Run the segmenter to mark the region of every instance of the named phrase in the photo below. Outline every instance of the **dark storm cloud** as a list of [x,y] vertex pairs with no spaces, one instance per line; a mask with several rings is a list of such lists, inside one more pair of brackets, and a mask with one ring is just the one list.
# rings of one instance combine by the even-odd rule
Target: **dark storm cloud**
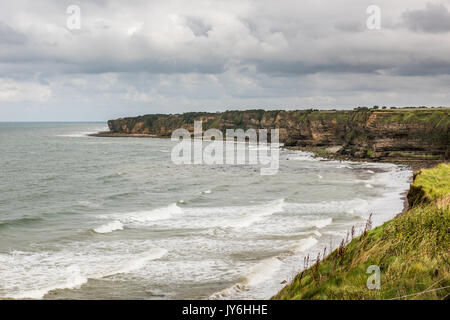
[[449,104],[448,88],[450,81],[449,0],[427,5],[425,0],[379,0],[382,22],[381,30],[369,30],[366,26],[368,1],[352,0],[333,1],[329,0],[256,0],[197,1],[169,0],[165,1],[135,0],[132,5],[120,0],[76,1],[81,9],[81,30],[67,30],[67,4],[48,0],[0,0],[2,5],[0,13],[0,120],[9,118],[12,106],[19,109],[14,114],[29,114],[29,119],[42,116],[31,107],[33,99],[46,104],[49,113],[65,107],[70,121],[70,115],[96,115],[96,119],[153,112],[177,112],[201,110],[217,111],[224,108],[257,107],[291,108],[312,107],[331,107],[378,104]]
[[82,65],[72,64],[66,68],[66,73],[81,73],[100,74],[114,72],[136,73],[141,72],[159,74],[178,74],[189,73],[212,74],[217,74],[224,71],[224,65],[218,61],[210,61],[207,63],[191,62],[180,59],[150,60],[143,60],[126,62],[104,61],[101,60],[89,62]]
[[407,27],[416,32],[438,33],[449,32],[450,30],[450,13],[447,8],[444,4],[439,4],[427,3],[426,8],[417,10],[410,10],[403,13],[402,17]]
[[392,74],[404,76],[427,76],[446,75],[450,75],[450,62],[446,61],[421,61],[421,63],[415,64],[412,63],[407,65],[402,65],[394,67],[392,71]]
[[201,19],[193,17],[187,17],[186,20],[186,25],[192,30],[193,34],[197,37],[203,36],[206,37],[208,36],[208,32],[212,29],[211,25],[208,24],[201,20]]
[[[162,13],[147,10],[152,16],[143,15],[146,11],[125,5],[120,2],[101,0],[92,5],[88,2],[82,4],[83,28],[76,32],[65,29],[65,11],[55,18],[42,19],[46,13],[56,10],[54,6],[42,7],[41,19],[36,25],[57,24],[49,31],[33,28],[26,33],[17,31],[4,23],[0,23],[0,38],[4,42],[0,54],[0,63],[7,64],[8,72],[33,73],[39,72],[44,74],[67,73],[145,72],[159,74],[188,73],[221,74],[231,65],[254,66],[259,72],[278,75],[297,75],[320,73],[358,73],[376,74],[380,71],[394,70],[400,74],[416,74],[424,65],[425,75],[447,73],[445,54],[445,50],[420,53],[415,52],[414,61],[408,61],[407,54],[414,40],[395,31],[386,29],[384,37],[377,37],[376,32],[367,31],[365,6],[347,5],[343,15],[335,8],[321,10],[321,6],[306,5],[288,1],[280,3],[276,12],[257,2],[250,2],[249,9],[239,12],[241,4],[231,2],[229,10],[217,11],[208,8],[208,13],[194,15],[173,13],[173,8],[189,13],[192,5],[169,6],[167,13],[161,5],[157,7]],[[428,4],[425,9],[410,10],[400,15],[411,29],[432,32],[442,32],[450,26],[450,14],[444,5]],[[429,68],[430,60],[442,62],[443,68]],[[124,11],[130,19],[125,21],[114,16]],[[382,18],[391,11],[384,8]],[[406,55],[406,62],[401,55]]]
[[363,63],[359,64],[341,63],[308,64],[300,62],[294,62],[274,61],[270,62],[258,61],[256,64],[260,72],[278,75],[300,75],[320,73],[375,73],[380,70],[385,69],[390,69],[390,66],[383,65],[375,62],[373,63]]

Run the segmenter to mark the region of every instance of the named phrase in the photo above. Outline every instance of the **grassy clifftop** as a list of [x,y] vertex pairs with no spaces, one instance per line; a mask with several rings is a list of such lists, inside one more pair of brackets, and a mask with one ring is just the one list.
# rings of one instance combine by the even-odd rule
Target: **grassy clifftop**
[[450,171],[446,165],[443,164],[435,168],[424,171],[419,171],[414,174],[414,181],[411,185],[408,195],[408,202],[411,207],[417,204],[424,203],[434,203],[440,207],[448,206],[450,202]]
[[[408,198],[413,205],[407,212],[372,230],[365,232],[360,236],[341,246],[321,261],[316,261],[314,265],[296,276],[293,281],[281,290],[273,299],[448,299],[450,295],[450,282],[450,203],[449,199],[450,189],[450,164],[442,164],[433,169],[423,170],[416,174]],[[369,290],[366,283],[369,276],[366,271],[370,265],[379,266],[381,271],[381,282],[380,289]],[[421,192],[413,191],[420,188]]]

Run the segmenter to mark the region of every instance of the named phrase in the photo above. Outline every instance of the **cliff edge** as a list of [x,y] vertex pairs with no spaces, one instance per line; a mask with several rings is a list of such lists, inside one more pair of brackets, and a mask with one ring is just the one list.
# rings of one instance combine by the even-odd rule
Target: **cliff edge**
[[153,114],[128,118],[122,118],[108,121],[110,132],[96,134],[100,136],[169,137],[174,129],[183,128],[193,132],[194,120],[203,120],[203,130],[214,128],[222,130],[225,134],[225,129],[263,129],[279,128],[280,132],[280,141],[290,148],[312,148],[317,154],[322,155],[332,153],[357,159],[390,160],[394,159],[403,160],[446,160],[450,158],[449,147],[450,108],[377,110],[364,108],[360,108],[356,110],[342,111],[328,111],[308,110],[286,111],[278,110],[270,111],[258,110],[236,111],[228,111],[220,113],[210,113],[202,112],[167,115],[161,114]]

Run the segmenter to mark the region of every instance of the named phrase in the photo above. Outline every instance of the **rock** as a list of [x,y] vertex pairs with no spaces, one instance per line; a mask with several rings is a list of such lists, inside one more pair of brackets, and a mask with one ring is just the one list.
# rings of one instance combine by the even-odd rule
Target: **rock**
[[107,121],[111,133],[120,134],[143,134],[169,137],[173,131],[179,128],[184,128],[193,133],[194,120],[203,120],[203,129],[216,128],[224,132],[228,129],[265,129],[278,128],[280,133],[280,141],[287,146],[298,147],[324,147],[327,152],[362,159],[375,159],[380,160],[393,158],[398,159],[424,160],[449,159],[449,118],[450,108],[426,109],[425,110],[401,109],[378,111],[313,111],[309,110],[283,111],[278,110],[270,111],[259,110],[237,111],[229,111],[218,113],[195,112],[171,115],[154,114],[130,118],[123,118]]

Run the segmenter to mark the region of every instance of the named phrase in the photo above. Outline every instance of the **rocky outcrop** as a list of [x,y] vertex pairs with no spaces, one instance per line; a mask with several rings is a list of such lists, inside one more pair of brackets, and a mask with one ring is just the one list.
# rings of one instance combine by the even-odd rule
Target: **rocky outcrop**
[[351,111],[317,111],[309,110],[287,111],[269,111],[259,110],[237,111],[228,111],[221,113],[189,113],[170,115],[157,114],[128,118],[122,118],[108,121],[111,135],[150,135],[168,137],[175,129],[184,128],[192,132],[194,128],[194,120],[203,120],[203,130],[214,128],[222,130],[239,128],[243,129],[280,128],[280,139],[286,146],[297,147],[318,147],[331,148],[339,146],[339,153],[356,158],[364,158],[381,159],[386,158],[439,159],[449,159],[449,118],[450,108],[440,108],[438,109],[415,109],[377,110],[370,109]]

